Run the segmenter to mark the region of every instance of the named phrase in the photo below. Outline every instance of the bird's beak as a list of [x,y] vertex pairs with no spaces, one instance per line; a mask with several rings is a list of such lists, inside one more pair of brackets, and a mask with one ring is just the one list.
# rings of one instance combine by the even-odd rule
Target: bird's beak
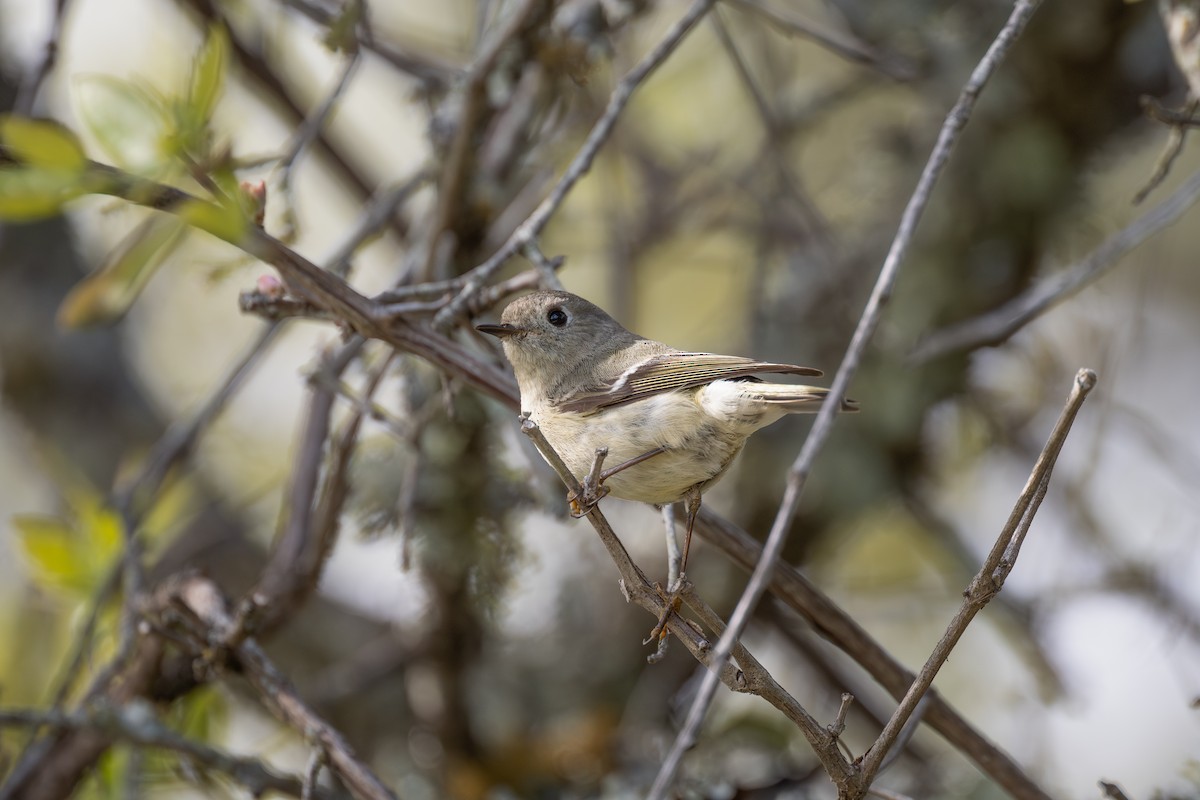
[[507,323],[499,324],[484,324],[476,326],[476,330],[503,339],[516,334],[523,333],[524,329],[515,326]]

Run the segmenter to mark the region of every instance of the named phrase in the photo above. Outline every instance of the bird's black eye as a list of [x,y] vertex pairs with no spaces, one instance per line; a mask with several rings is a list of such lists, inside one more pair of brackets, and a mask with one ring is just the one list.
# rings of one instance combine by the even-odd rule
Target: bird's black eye
[[560,308],[555,307],[549,310],[546,317],[548,322],[556,327],[563,327],[567,322],[568,318],[566,313]]

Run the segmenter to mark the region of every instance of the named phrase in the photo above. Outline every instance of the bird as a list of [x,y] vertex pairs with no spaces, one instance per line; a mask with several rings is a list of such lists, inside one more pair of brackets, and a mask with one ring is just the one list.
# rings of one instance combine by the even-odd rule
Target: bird
[[[789,414],[818,412],[829,390],[814,386],[766,382],[754,376],[762,374],[788,374],[818,378],[820,369],[712,353],[682,351],[629,331],[598,306],[580,296],[561,290],[541,290],[515,299],[502,311],[499,324],[479,324],[476,330],[498,338],[518,382],[522,415],[532,420],[586,491],[570,498],[574,516],[582,516],[604,495],[661,506],[683,501],[688,519],[679,574],[686,568],[692,533],[704,492],[723,478],[750,435]],[[607,463],[616,464],[592,476],[598,449],[607,448]],[[841,409],[857,411],[857,403],[846,400]]]

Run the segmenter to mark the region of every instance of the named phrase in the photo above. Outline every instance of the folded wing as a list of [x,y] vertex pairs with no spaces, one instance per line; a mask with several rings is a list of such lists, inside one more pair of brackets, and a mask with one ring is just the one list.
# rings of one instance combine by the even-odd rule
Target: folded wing
[[641,400],[658,394],[698,387],[718,380],[749,377],[757,374],[778,373],[812,376],[821,376],[821,370],[793,365],[759,361],[740,357],[705,353],[672,352],[655,355],[633,366],[607,384],[592,387],[564,398],[556,404],[561,410],[582,413],[591,413],[607,408]]

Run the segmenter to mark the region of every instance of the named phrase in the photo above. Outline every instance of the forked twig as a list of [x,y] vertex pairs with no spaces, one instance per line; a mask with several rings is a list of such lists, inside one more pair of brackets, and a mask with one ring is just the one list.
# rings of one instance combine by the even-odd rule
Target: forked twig
[[1012,570],[1024,539],[1046,493],[1055,463],[1073,423],[1084,401],[1096,384],[1096,372],[1082,368],[1076,376],[1073,387],[1066,404],[1048,439],[1016,504],[981,568],[967,588],[962,605],[881,734],[862,759],[861,766],[865,786],[870,784],[909,717],[925,695],[937,674],[971,621],[1000,590]]

